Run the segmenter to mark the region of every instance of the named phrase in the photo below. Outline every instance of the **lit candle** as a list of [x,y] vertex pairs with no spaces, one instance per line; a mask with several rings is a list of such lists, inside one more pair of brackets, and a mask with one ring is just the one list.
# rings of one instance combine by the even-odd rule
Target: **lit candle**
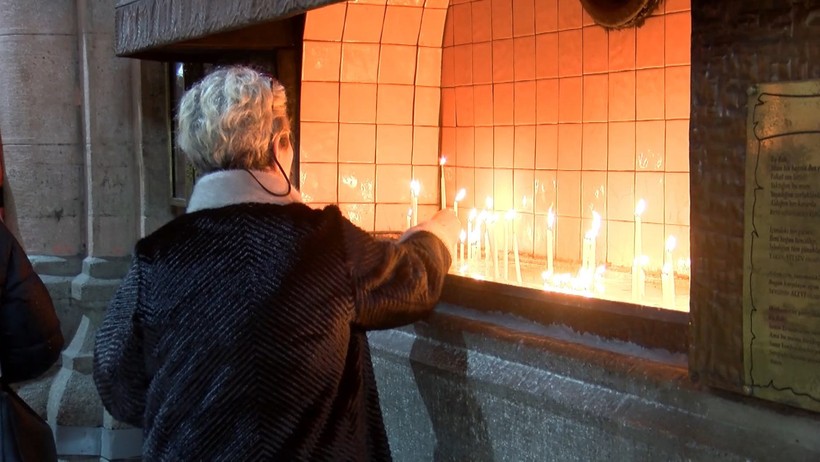
[[482,210],[478,215],[476,222],[476,231],[477,251],[477,257],[480,261],[483,256],[482,250],[484,245],[484,231],[486,224],[486,210]]
[[510,210],[505,214],[504,235],[504,276],[505,280],[509,280],[509,238],[508,234],[509,232],[509,228],[515,216],[515,210]]
[[634,247],[634,256],[637,258],[642,255],[642,233],[641,214],[645,211],[646,207],[646,203],[644,199],[640,199],[636,204],[635,213],[635,224]]
[[639,298],[643,298],[645,294],[646,274],[645,268],[649,265],[649,257],[644,255],[639,258]]
[[485,250],[484,254],[485,268],[485,275],[489,276],[490,270],[491,250],[490,243],[490,225],[489,216],[486,216],[484,223],[485,223],[484,230],[484,244]]
[[548,275],[552,275],[554,272],[554,235],[555,215],[551,206],[548,213],[547,222],[548,227],[547,230],[547,271]]
[[515,210],[511,210],[512,216],[512,229],[514,262],[515,266],[516,274],[516,279],[519,285],[523,283],[522,279],[520,261],[519,251],[517,237],[517,229],[515,223]]
[[493,204],[494,206],[493,198],[488,195],[485,199],[485,216],[484,220],[485,226],[485,252],[486,274],[489,275],[491,255],[492,249],[491,245],[493,229],[492,228]]
[[420,190],[420,183],[416,180],[412,180],[410,184],[411,194],[412,223],[414,226],[418,224],[418,198]]
[[460,262],[459,260],[460,265],[459,266],[463,265],[465,262],[465,246],[466,232],[462,229],[459,236],[459,246],[460,246],[459,250]]
[[600,216],[597,212],[593,211],[593,220],[590,229],[586,232],[583,240],[582,255],[582,263],[581,270],[579,275],[581,288],[584,290],[590,290],[592,287],[596,263],[596,244],[598,232],[600,228],[601,220]]
[[474,239],[473,232],[473,223],[477,216],[477,212],[476,209],[472,209],[468,217],[467,238],[467,246],[468,264],[472,264],[473,256],[474,252],[472,244]]
[[662,271],[662,282],[663,304],[667,307],[674,307],[675,303],[674,270],[673,265],[672,252],[676,245],[676,238],[670,235],[666,242],[664,260]]
[[445,169],[446,157],[442,156],[440,159],[440,174],[441,180],[440,178],[441,198],[441,210],[446,209],[446,190]]
[[672,253],[676,246],[676,240],[675,236],[671,235],[667,239],[665,249],[664,262],[664,266],[668,266],[672,269],[673,262]]
[[641,199],[636,203],[635,214],[634,247],[634,252],[632,270],[632,295],[633,299],[638,301],[642,299],[644,294],[644,282],[643,284],[644,275],[642,249],[641,215],[645,211],[646,205],[645,199]]
[[492,249],[493,269],[494,279],[497,280],[499,279],[498,252],[498,236],[496,232],[497,215],[494,213],[492,213],[490,219],[491,241]]
[[454,199],[453,205],[454,211],[454,212],[458,218],[458,203],[463,200],[466,195],[466,189],[463,188],[459,190]]
[[589,259],[587,269],[591,275],[595,270],[597,257],[596,252],[597,237],[601,226],[601,215],[593,210],[593,220],[592,225],[589,231],[589,236],[590,240],[589,245]]

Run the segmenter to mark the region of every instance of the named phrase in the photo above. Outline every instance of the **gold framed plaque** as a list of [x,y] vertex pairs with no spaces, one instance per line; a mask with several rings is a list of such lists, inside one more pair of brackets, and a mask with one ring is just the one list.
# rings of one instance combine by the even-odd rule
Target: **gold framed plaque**
[[747,129],[744,247],[743,331],[745,383],[744,392],[754,396],[820,412],[820,80],[760,84],[750,92]]

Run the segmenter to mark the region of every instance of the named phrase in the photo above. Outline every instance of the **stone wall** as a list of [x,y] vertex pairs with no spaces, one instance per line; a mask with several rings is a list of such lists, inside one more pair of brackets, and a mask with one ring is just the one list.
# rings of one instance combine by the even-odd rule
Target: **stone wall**
[[732,0],[728,1],[692,0],[692,101],[690,141],[691,222],[692,268],[691,305],[692,331],[691,371],[694,377],[714,386],[740,391],[743,381],[742,310],[744,206],[746,151],[747,91],[755,84],[765,82],[820,79],[820,6],[817,2]]
[[114,1],[78,0],[0,0],[0,123],[4,143],[6,183],[4,189],[8,226],[19,238],[54,299],[67,345],[59,363],[41,379],[20,385],[20,395],[50,420],[61,456],[115,459],[140,454],[141,431],[123,428],[104,413],[91,377],[93,336],[102,313],[126,269],[137,237],[156,228],[171,217],[168,204],[167,115],[163,66],[114,57],[113,53],[114,35]]
[[547,329],[504,316],[471,315],[458,307],[439,306],[437,316],[408,328],[371,333],[369,337],[389,440],[395,461],[571,461],[650,460],[679,461],[819,460],[820,442],[816,435],[818,415],[767,406],[759,402],[746,402],[694,386],[688,378],[684,358],[584,336],[554,327]]

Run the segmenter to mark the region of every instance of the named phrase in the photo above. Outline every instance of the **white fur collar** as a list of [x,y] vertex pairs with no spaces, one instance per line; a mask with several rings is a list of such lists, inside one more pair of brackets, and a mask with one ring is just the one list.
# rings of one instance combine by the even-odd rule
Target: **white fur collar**
[[[301,202],[301,194],[294,187],[288,196],[281,197],[275,196],[264,190],[259,183],[269,190],[278,193],[287,191],[287,184],[285,178],[277,172],[253,170],[249,172],[244,170],[225,170],[211,173],[203,176],[197,181],[188,204],[187,212],[194,212],[199,210],[216,208],[243,203],[266,203],[284,205],[295,202]],[[251,174],[260,182],[254,180]]]

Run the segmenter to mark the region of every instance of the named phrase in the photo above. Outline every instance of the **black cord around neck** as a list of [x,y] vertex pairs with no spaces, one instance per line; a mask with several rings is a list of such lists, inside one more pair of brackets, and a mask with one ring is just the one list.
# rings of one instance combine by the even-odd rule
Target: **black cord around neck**
[[289,196],[292,190],[292,186],[288,176],[281,165],[278,160],[274,156],[274,161],[276,165],[282,173],[286,181],[287,189],[285,193],[278,193],[274,192],[269,189],[248,169],[244,169],[257,183],[264,191],[271,195],[275,197],[285,197]]

